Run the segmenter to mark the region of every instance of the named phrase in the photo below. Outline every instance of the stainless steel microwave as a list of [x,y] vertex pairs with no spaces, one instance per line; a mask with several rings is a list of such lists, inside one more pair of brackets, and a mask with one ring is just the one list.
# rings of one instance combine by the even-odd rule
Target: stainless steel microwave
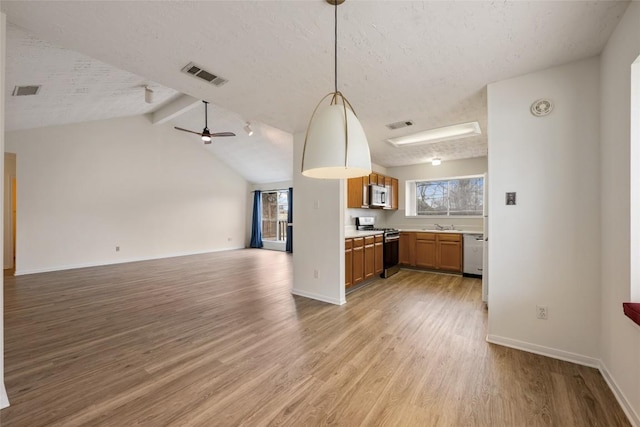
[[377,207],[383,207],[387,206],[388,196],[388,191],[386,187],[372,184],[369,187],[369,205]]

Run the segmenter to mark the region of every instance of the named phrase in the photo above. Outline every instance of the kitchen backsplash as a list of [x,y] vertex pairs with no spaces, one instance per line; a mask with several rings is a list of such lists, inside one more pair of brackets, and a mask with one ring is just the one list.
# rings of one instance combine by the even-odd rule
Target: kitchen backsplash
[[355,218],[359,216],[371,216],[375,217],[375,225],[378,227],[385,227],[403,229],[435,229],[436,224],[447,227],[453,225],[455,229],[463,231],[483,231],[483,217],[466,218],[434,217],[422,218],[405,217],[405,210],[401,209],[394,211],[378,209],[345,209],[345,227],[350,228],[355,228]]

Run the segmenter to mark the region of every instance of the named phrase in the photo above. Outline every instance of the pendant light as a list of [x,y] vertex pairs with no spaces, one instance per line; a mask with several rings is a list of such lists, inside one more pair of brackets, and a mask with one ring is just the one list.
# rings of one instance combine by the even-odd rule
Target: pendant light
[[[363,129],[355,114],[351,105],[338,89],[337,80],[337,6],[345,0],[325,0],[334,7],[334,92],[330,93],[323,97],[314,110],[306,132],[302,160],[302,175],[312,178],[327,179],[338,179],[351,178],[369,175],[371,171],[371,164],[369,146]],[[320,105],[330,97],[329,105]]]

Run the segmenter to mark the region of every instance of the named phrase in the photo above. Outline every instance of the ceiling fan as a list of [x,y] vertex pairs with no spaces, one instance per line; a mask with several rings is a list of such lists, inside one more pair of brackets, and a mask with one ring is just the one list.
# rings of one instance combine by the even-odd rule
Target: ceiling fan
[[207,115],[207,109],[208,101],[202,101],[205,105],[205,126],[202,132],[198,132],[178,127],[173,127],[178,130],[195,134],[200,135],[202,140],[206,144],[210,144],[213,137],[225,137],[236,136],[236,134],[232,132],[223,132],[211,133],[208,128]]

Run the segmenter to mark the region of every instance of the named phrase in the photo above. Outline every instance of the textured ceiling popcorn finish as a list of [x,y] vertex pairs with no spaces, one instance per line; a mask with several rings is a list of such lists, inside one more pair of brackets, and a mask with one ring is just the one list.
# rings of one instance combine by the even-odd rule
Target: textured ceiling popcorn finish
[[[612,1],[348,1],[338,8],[338,86],[352,104],[367,134],[374,163],[387,167],[424,162],[435,156],[448,160],[487,154],[486,84],[599,54],[629,3]],[[304,131],[317,100],[333,89],[333,9],[322,0],[312,1],[95,2],[59,1],[3,1],[1,7],[10,22],[31,31],[40,38],[199,99],[205,99],[245,119],[260,122],[289,133]],[[384,140],[409,133],[477,120],[482,128],[482,136],[419,147],[395,148]],[[180,72],[190,60],[229,79],[226,85],[218,88]],[[228,162],[239,162],[237,168],[253,169],[271,156],[252,147],[235,156],[228,153]],[[390,131],[385,124],[410,118],[415,122],[412,127]],[[28,109],[11,118],[15,126],[29,124]],[[109,84],[110,73],[97,67],[92,76]],[[79,108],[97,115],[103,112],[101,104]],[[47,81],[6,82],[8,84],[42,84],[45,92]],[[48,71],[51,79],[58,73],[54,62]],[[73,97],[65,99],[66,108],[75,108]],[[73,82],[76,90],[93,87]],[[235,131],[216,124],[210,128]],[[235,129],[239,136],[244,120]],[[56,108],[53,102],[42,109]],[[538,97],[554,97],[543,92]],[[12,115],[13,104],[6,107]]]
[[[11,89],[15,86],[42,85],[37,95],[26,97],[5,96],[6,106],[5,127],[7,131],[90,121],[143,114],[154,110],[177,95],[177,91],[162,86],[128,72],[116,68],[86,56],[41,40],[10,23],[7,27],[7,46],[6,87]],[[144,100],[144,84],[154,91],[154,104],[146,104]]]

